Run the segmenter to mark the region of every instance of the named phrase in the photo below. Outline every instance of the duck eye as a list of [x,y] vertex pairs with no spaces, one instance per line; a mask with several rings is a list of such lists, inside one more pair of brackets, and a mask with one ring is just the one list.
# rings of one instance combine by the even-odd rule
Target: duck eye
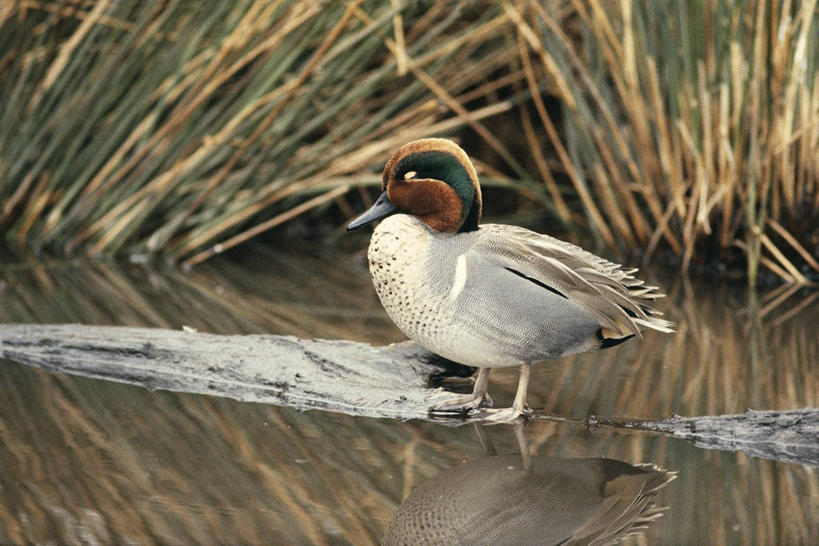
[[414,171],[408,171],[403,175],[403,179],[406,180],[410,180],[416,178],[418,172]]

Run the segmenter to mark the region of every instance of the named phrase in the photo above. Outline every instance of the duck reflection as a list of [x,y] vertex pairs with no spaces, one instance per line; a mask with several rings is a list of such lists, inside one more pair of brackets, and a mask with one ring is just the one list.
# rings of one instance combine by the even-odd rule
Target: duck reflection
[[654,498],[660,489],[676,477],[676,473],[667,471],[650,464],[634,466],[618,460],[599,458],[578,459],[527,455],[524,450],[523,455],[495,455],[465,463],[447,470],[415,488],[400,506],[389,524],[383,541],[384,545],[413,544],[606,544],[630,534],[636,534],[662,515],[665,508],[655,506]]

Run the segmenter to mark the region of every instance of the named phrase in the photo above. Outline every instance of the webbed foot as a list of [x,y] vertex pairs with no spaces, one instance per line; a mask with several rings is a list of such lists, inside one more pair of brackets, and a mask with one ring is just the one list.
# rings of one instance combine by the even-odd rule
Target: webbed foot
[[431,416],[451,416],[454,414],[467,415],[481,408],[488,408],[492,406],[492,399],[488,394],[475,392],[467,394],[459,395],[448,392],[440,392],[428,398],[432,404],[429,408],[429,412]]
[[512,407],[507,408],[489,409],[485,409],[478,413],[470,415],[470,419],[480,420],[487,424],[511,423],[523,419],[532,412],[526,404],[526,396],[530,374],[531,364],[522,364],[521,371],[515,398]]
[[481,410],[470,416],[471,419],[474,419],[486,424],[502,424],[523,421],[533,411],[526,407],[518,408],[514,406],[506,408],[495,408],[497,409],[488,408]]
[[435,394],[427,399],[432,403],[429,409],[429,416],[433,418],[450,418],[454,417],[465,418],[485,407],[491,407],[492,400],[487,391],[489,368],[480,368],[476,377],[473,392],[469,394],[460,395],[447,392]]

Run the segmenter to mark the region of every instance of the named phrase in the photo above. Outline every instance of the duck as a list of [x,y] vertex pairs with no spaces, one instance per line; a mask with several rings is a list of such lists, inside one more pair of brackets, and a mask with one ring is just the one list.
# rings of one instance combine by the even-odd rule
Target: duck
[[625,536],[638,535],[664,514],[665,507],[655,503],[659,492],[677,477],[677,473],[649,464],[632,465],[615,459],[571,458],[532,456],[527,466],[518,455],[495,455],[466,462],[445,470],[415,487],[398,508],[388,524],[382,542],[384,546],[414,544],[562,544],[613,544]]
[[[366,257],[376,293],[389,317],[408,338],[445,359],[478,369],[471,394],[440,392],[431,395],[430,417],[457,416],[494,423],[515,422],[529,414],[526,397],[532,364],[549,361],[569,354],[614,347],[647,331],[672,332],[673,327],[652,304],[664,294],[634,276],[638,269],[627,269],[570,243],[514,225],[481,223],[482,197],[477,171],[466,152],[451,139],[426,138],[405,143],[394,153],[383,168],[381,194],[370,208],[347,225],[348,232],[379,221],[372,234]],[[493,368],[520,367],[520,374],[512,407],[495,409],[488,393],[489,373]]]

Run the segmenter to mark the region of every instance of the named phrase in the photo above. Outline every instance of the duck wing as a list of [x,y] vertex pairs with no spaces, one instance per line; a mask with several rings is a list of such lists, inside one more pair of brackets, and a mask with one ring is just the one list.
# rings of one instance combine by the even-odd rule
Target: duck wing
[[655,286],[645,285],[644,281],[633,276],[637,269],[623,269],[620,265],[604,259],[567,242],[520,227],[494,224],[485,224],[480,227],[472,250],[540,286],[564,297],[587,311],[598,320],[602,328],[608,330],[606,337],[618,338],[633,335],[641,337],[641,331],[647,329],[671,333],[673,324],[660,318],[662,313],[651,307],[654,300],[664,296]]

